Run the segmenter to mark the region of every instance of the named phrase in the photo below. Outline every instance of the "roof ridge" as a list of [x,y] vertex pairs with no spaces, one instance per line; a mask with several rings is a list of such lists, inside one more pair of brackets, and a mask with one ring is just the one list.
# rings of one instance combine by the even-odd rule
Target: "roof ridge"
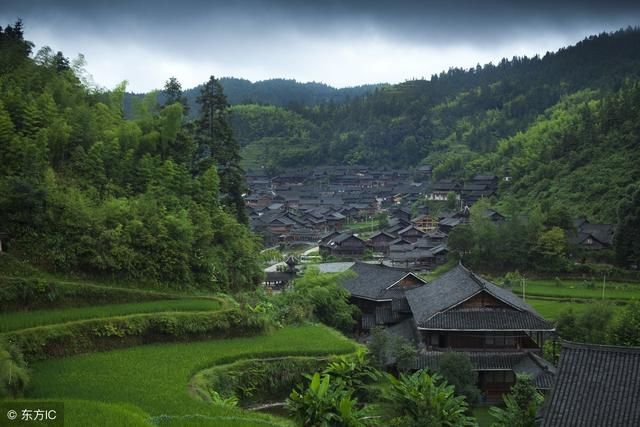
[[473,280],[479,285],[481,289],[486,289],[486,286],[482,279],[478,276],[472,271],[468,268],[462,264],[462,259],[460,259],[459,262],[459,266],[463,269],[465,273],[469,275],[469,277]]
[[640,346],[629,346],[609,345],[603,344],[583,343],[575,342],[571,341],[561,340],[561,344],[564,348],[580,350],[586,349],[598,351],[614,352],[623,353],[640,353]]

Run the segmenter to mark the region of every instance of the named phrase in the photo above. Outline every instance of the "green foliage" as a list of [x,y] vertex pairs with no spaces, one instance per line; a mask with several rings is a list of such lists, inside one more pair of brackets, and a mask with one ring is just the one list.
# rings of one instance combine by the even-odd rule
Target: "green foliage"
[[614,247],[617,260],[623,267],[640,266],[640,186],[628,186],[624,198],[619,202],[617,224],[614,240]]
[[640,346],[640,304],[637,300],[627,306],[614,321],[610,331],[610,340],[612,344],[628,346]]
[[316,371],[307,387],[301,387],[292,391],[287,402],[287,408],[299,425],[306,426],[344,426],[355,427],[367,425],[366,411],[357,406],[357,400],[351,397],[351,391],[338,384],[331,383],[331,376],[326,374],[321,377]]
[[463,396],[455,396],[454,387],[448,384],[437,374],[432,376],[422,369],[410,375],[400,374],[399,379],[387,374],[389,385],[382,396],[388,409],[389,425],[402,426],[476,426],[474,419],[466,415],[468,407]]
[[389,365],[394,363],[401,372],[405,372],[413,368],[417,352],[416,346],[403,337],[392,335],[382,326],[377,326],[371,329],[371,336],[367,344],[371,364],[378,369],[383,369]]
[[0,277],[0,310],[4,313],[19,310],[32,310],[48,308],[75,307],[90,305],[98,305],[173,299],[177,296],[166,293],[135,289],[131,289],[82,283],[63,282],[58,280],[49,280],[34,278],[22,278]]
[[610,304],[603,303],[590,304],[581,314],[576,315],[571,308],[561,311],[556,320],[556,327],[558,335],[566,340],[599,344],[606,344],[609,340],[609,329],[612,324],[614,311]]
[[27,360],[37,360],[142,344],[146,342],[212,338],[225,338],[263,333],[270,326],[264,315],[253,313],[237,308],[227,310],[215,312],[200,312],[152,313],[84,320],[8,332],[1,335],[14,343],[21,349]]
[[[212,289],[234,290],[252,288],[260,281],[262,273],[256,260],[259,243],[235,218],[244,221],[243,202],[237,193],[243,191],[242,172],[237,166],[239,160],[224,111],[211,124],[207,142],[183,117],[184,107],[180,102],[179,83],[170,88],[177,101],[159,107],[154,96],[147,97],[139,104],[134,121],[122,119],[125,83],[108,92],[83,85],[82,59],[72,64],[60,53],[44,48],[33,58],[29,57],[30,44],[23,40],[21,25],[6,27],[2,32],[3,53],[0,57],[0,68],[5,69],[0,78],[0,135],[4,144],[0,148],[0,223],[10,236],[5,248],[15,255],[47,270],[67,273],[72,272],[151,283],[169,283],[178,288],[195,284]],[[224,105],[224,94],[216,94],[219,108]]]
[[194,376],[190,382],[190,390],[206,401],[213,400],[213,392],[222,399],[236,398],[237,402],[245,406],[253,403],[271,401],[279,399],[284,400],[295,386],[303,381],[306,373],[316,371],[325,367],[330,359],[311,357],[298,356],[261,359],[250,359],[217,366],[200,372]]
[[0,313],[0,332],[15,330],[47,325],[94,318],[101,318],[141,313],[168,312],[213,311],[221,309],[221,300],[217,299],[204,298],[196,299],[186,298],[184,299],[166,300],[137,303],[98,305],[87,307],[79,307],[51,310],[22,311],[6,313]]
[[450,352],[444,355],[440,358],[440,362],[437,371],[447,383],[453,386],[457,395],[466,396],[467,402],[472,403],[476,402],[480,396],[480,392],[476,386],[478,378],[477,370],[475,371],[468,355],[464,353]]
[[276,320],[284,324],[299,323],[315,320],[345,332],[350,332],[354,325],[354,307],[348,303],[349,293],[337,283],[345,274],[320,274],[319,269],[309,268],[302,277],[296,279],[292,288],[274,296],[273,301],[276,311]]
[[159,343],[65,358],[54,359],[35,363],[31,365],[34,372],[30,396],[41,399],[86,399],[103,402],[134,405],[154,417],[166,415],[161,425],[181,426],[188,425],[244,426],[249,425],[281,425],[286,423],[263,414],[217,405],[194,398],[187,391],[187,381],[197,372],[205,368],[249,358],[265,358],[292,355],[322,356],[354,352],[354,344],[339,334],[321,325],[310,326],[283,328],[270,334],[250,337],[174,343]]
[[494,419],[493,427],[533,427],[537,426],[536,417],[537,411],[543,401],[543,396],[537,391],[530,378],[523,374],[518,374],[516,383],[511,389],[510,393],[503,396],[505,408],[491,407],[490,412]]
[[30,372],[19,347],[4,338],[0,338],[0,398],[15,398],[23,395],[25,390],[29,384],[30,380]]

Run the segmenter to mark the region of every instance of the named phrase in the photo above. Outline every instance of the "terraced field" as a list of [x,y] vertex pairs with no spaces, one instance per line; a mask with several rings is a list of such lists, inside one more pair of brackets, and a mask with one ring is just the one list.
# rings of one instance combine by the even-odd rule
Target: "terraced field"
[[217,298],[200,298],[196,299],[186,298],[187,299],[166,300],[124,304],[114,304],[84,307],[47,310],[21,311],[5,313],[0,314],[0,332],[5,332],[34,327],[74,321],[136,314],[170,312],[214,311],[222,308],[223,302]]
[[203,402],[194,398],[188,393],[187,384],[194,374],[205,368],[243,358],[291,355],[318,355],[343,354],[355,351],[356,345],[335,331],[320,325],[284,328],[271,334],[254,337],[173,344],[155,344],[111,351],[44,361],[33,364],[33,385],[30,397],[44,399],[81,399],[118,404],[122,403],[133,405],[153,417],[159,417],[160,425],[259,425],[261,420],[266,424],[287,425],[286,420]]

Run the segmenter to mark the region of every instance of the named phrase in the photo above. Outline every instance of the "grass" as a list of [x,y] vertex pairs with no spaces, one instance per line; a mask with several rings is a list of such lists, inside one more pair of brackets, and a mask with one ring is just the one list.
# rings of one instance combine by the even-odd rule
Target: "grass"
[[185,425],[181,422],[173,424],[174,417],[180,417],[198,415],[215,418],[209,423],[208,418],[196,417],[188,425],[247,425],[246,420],[234,420],[234,417],[257,417],[263,420],[278,420],[271,417],[206,403],[193,398],[188,394],[187,385],[192,376],[200,370],[219,364],[243,358],[288,355],[322,355],[351,353],[357,345],[329,328],[319,325],[282,328],[271,334],[257,337],[212,341],[172,344],[155,344],[113,351],[38,362],[32,365],[33,375],[31,397],[53,399],[87,399],[111,403],[122,403],[134,405],[152,416],[169,415],[168,425]]
[[221,301],[217,299],[203,299],[196,299],[165,300],[124,304],[115,304],[61,309],[14,312],[0,314],[0,332],[4,332],[33,327],[81,320],[137,314],[162,312],[187,311],[211,311],[220,309],[222,305]]
[[[599,302],[591,302],[585,303],[564,301],[540,299],[527,298],[526,303],[533,307],[535,310],[545,318],[551,320],[555,320],[560,312],[565,309],[571,308],[575,314],[581,314],[590,308],[593,304],[597,304]],[[613,306],[616,309],[620,306]]]
[[[64,427],[84,427],[88,426],[97,427],[111,427],[115,426],[138,427],[153,427],[149,415],[135,406],[123,404],[114,404],[83,400],[64,400],[60,401],[27,400],[22,399],[14,401],[12,400],[5,402],[6,406],[16,410],[21,408],[46,409],[51,407],[45,404],[52,402],[59,402],[63,404]],[[38,426],[42,423],[34,423]],[[39,403],[44,405],[39,407]]]
[[472,412],[473,416],[475,417],[478,423],[479,427],[489,427],[494,421],[489,412],[490,406],[480,406],[472,408]]
[[[562,280],[560,286],[556,285],[553,280],[527,280],[526,285],[526,295],[571,299],[589,299],[602,300],[602,281],[594,283],[594,287],[587,287],[582,281],[568,280]],[[640,284],[632,284],[617,282],[607,282],[605,289],[605,300],[623,300],[640,299]],[[522,292],[521,286],[515,286],[511,289],[518,295],[521,296]]]

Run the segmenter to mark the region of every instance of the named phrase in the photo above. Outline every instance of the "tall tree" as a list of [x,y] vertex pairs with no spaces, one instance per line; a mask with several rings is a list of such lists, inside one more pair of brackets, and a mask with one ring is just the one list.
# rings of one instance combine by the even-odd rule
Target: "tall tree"
[[248,220],[244,210],[244,202],[242,195],[246,189],[243,178],[244,173],[240,165],[240,148],[234,137],[229,118],[229,103],[218,80],[211,76],[209,80],[205,83],[197,100],[200,107],[200,116],[197,121],[196,136],[199,146],[199,157],[196,163],[196,169],[204,171],[213,163],[217,163],[220,179],[220,188],[224,205],[233,213],[240,223],[246,224]]
[[187,98],[183,95],[183,91],[180,83],[176,78],[172,76],[166,82],[164,87],[163,92],[166,97],[166,100],[163,106],[167,106],[176,103],[182,104],[183,108],[183,113],[185,116],[188,115],[189,109]]
[[635,265],[636,266],[640,265],[640,186],[632,186],[627,189],[626,196],[619,204],[618,213],[618,222],[614,238],[614,247],[617,259],[620,264],[626,267]]

